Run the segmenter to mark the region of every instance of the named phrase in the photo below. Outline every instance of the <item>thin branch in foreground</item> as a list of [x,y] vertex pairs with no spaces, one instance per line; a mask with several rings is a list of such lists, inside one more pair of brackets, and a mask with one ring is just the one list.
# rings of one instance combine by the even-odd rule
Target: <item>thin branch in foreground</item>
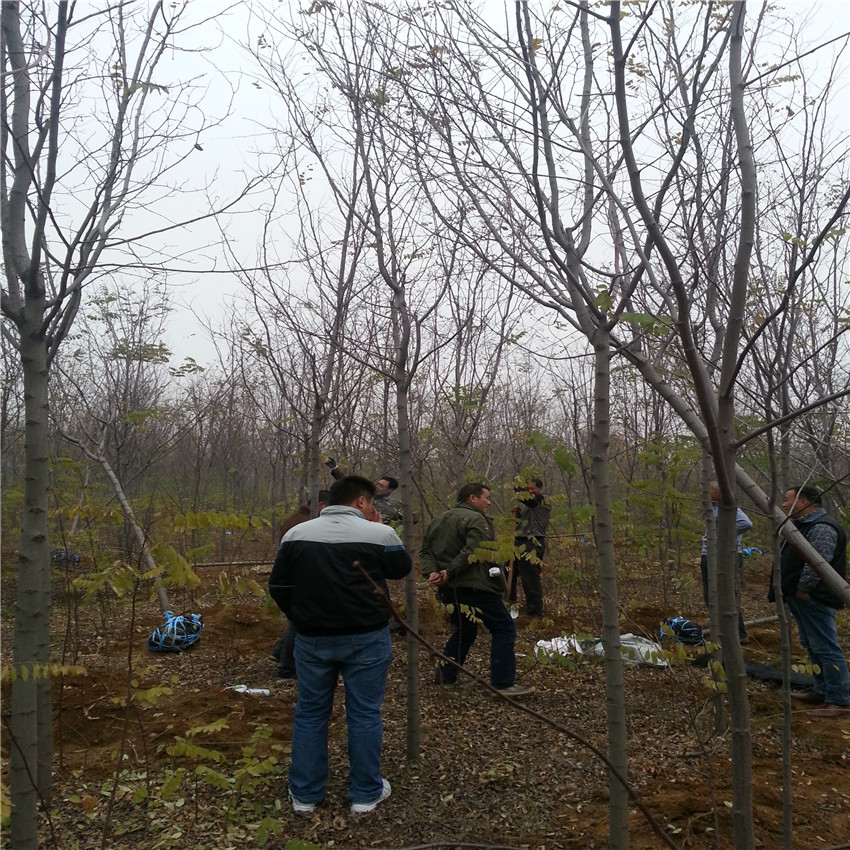
[[[370,850],[431,850],[431,848],[455,848],[455,850],[523,850],[519,847],[514,845],[448,842],[433,842],[431,843],[403,847],[385,848],[370,848]],[[840,850],[837,848],[826,848],[826,850]]]

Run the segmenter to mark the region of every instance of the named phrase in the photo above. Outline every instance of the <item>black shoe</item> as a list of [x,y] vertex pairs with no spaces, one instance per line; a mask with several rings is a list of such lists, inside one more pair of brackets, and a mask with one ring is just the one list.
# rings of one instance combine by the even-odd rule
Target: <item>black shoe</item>
[[533,693],[536,689],[532,686],[522,684],[516,683],[512,685],[504,688],[498,688],[497,691],[501,694],[511,697],[520,696]]
[[815,692],[811,689],[806,689],[801,691],[792,691],[790,695],[792,700],[806,704],[817,705],[823,705],[825,701],[824,696]]
[[446,668],[438,667],[434,673],[434,683],[437,685],[456,686],[458,682],[457,679],[450,681],[444,680],[442,671]]
[[279,669],[277,673],[277,679],[296,679],[297,677],[295,670],[281,670]]

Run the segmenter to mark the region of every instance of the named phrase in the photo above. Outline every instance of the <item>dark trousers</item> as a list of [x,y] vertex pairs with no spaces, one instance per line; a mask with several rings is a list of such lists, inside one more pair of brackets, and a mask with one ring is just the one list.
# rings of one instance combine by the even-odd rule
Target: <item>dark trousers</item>
[[[735,578],[735,593],[736,603],[738,610],[738,618],[739,638],[744,639],[747,635],[740,607],[740,600],[743,581],[743,554],[739,552],[737,555],[737,570]],[[708,609],[709,601],[708,560],[704,553],[701,557],[700,565],[703,589],[703,595],[706,607]]]
[[[541,566],[540,562],[545,552],[545,543],[536,543],[526,538],[517,538],[514,545],[524,553],[515,559],[512,570],[509,600],[514,603],[517,599],[517,580],[521,579],[526,605],[526,613],[530,616],[542,616],[543,610],[543,600],[541,578]],[[533,552],[539,563],[533,563],[526,557]]]
[[296,672],[294,652],[295,646],[295,638],[297,634],[296,627],[289,621],[286,632],[275,644],[272,651],[272,655],[278,660],[278,678],[296,678]]
[[[452,632],[443,651],[445,655],[463,665],[478,633],[478,624],[461,611],[461,605],[474,610],[473,615],[487,628],[491,635],[490,664],[490,684],[496,688],[505,688],[515,684],[516,664],[514,650],[516,635],[516,628],[500,594],[464,588],[441,588],[439,597],[442,602],[453,605],[450,617]],[[444,666],[440,671],[442,682],[451,684],[457,681],[458,670],[451,666]]]

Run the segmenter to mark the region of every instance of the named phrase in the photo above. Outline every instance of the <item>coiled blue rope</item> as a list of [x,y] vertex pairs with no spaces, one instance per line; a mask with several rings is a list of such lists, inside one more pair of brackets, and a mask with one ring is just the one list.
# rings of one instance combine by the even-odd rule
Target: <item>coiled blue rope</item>
[[179,652],[193,645],[199,640],[201,631],[204,625],[202,615],[195,613],[176,615],[171,611],[164,611],[163,616],[164,623],[155,629],[147,638],[146,643],[148,650],[156,652]]

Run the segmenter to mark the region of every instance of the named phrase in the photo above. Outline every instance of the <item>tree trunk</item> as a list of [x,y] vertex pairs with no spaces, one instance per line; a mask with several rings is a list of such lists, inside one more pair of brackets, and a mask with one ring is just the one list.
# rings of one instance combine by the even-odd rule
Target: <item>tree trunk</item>
[[[110,482],[127,524],[140,550],[147,571],[152,572],[156,570],[157,566],[148,546],[146,534],[137,521],[133,510],[125,494],[121,483],[105,457],[101,454],[97,459]],[[163,613],[171,608],[167,593],[161,579],[157,579],[155,585],[156,594],[160,609]]]
[[752,746],[746,672],[738,632],[738,605],[736,601],[737,542],[736,526],[737,502],[734,490],[736,457],[735,414],[735,392],[740,342],[747,299],[756,214],[755,195],[756,184],[755,167],[744,105],[744,87],[742,71],[742,47],[746,2],[739,2],[734,8],[730,25],[729,75],[730,81],[730,112],[735,134],[739,165],[741,190],[740,233],[736,252],[717,399],[717,427],[721,452],[714,456],[719,488],[718,521],[718,565],[717,578],[720,609],[720,631],[730,713],[733,824],[736,849],[749,850],[755,846],[752,798]]
[[[406,548],[412,552],[414,547],[413,499],[411,439],[409,417],[409,396],[406,381],[397,382],[397,400],[399,455],[400,494],[403,514],[403,537]],[[407,700],[406,753],[408,760],[415,760],[419,758],[421,721],[419,686],[420,653],[418,639],[409,631],[407,637]],[[414,568],[405,579],[405,618],[412,631],[419,632],[417,588],[417,572]]]
[[34,850],[38,847],[37,812],[39,798],[49,802],[52,747],[52,714],[50,700],[50,679],[46,672],[36,674],[36,665],[48,664],[50,659],[49,626],[50,564],[48,533],[49,477],[48,390],[47,347],[40,330],[44,304],[43,299],[28,314],[29,322],[22,328],[20,337],[26,420],[25,436],[26,478],[13,643],[13,662],[17,675],[12,685],[11,704],[10,802],[15,815],[11,821],[10,845],[21,850]]
[[596,545],[598,557],[602,621],[602,641],[605,652],[606,708],[608,739],[608,758],[621,775],[621,781],[609,772],[609,850],[627,850],[629,845],[628,822],[628,797],[623,782],[628,777],[626,716],[622,657],[619,628],[619,610],[609,475],[610,409],[610,350],[608,329],[602,326],[594,336],[595,376],[594,420],[591,442],[594,504],[596,522]]
[[[706,533],[708,587],[708,608],[710,628],[706,632],[714,636],[714,644],[719,643],[721,634],[717,590],[717,525],[709,493],[710,483],[713,478],[713,468],[710,456],[704,448],[702,462],[702,489],[705,501],[704,510]],[[721,690],[717,689],[711,697],[714,711],[714,730],[722,734],[729,727],[725,701]],[[722,652],[718,651],[713,652],[713,658],[722,663]]]
[[717,580],[720,611],[720,637],[726,681],[731,739],[733,822],[736,848],[754,848],[752,797],[752,748],[746,671],[738,631],[738,608],[735,591],[735,575],[737,568],[736,517],[738,508],[733,496],[732,504],[726,503],[722,487],[718,509],[718,557]]
[[[782,686],[783,714],[781,738],[782,746],[783,828],[783,850],[793,850],[793,779],[791,750],[793,741],[792,722],[792,709],[790,696],[791,666],[791,650],[790,627],[788,612],[782,599],[779,548],[779,538],[778,533],[774,538],[772,550],[773,584],[776,601],[777,616],[780,627],[780,641],[783,681]],[[774,522],[774,531],[778,530]]]

